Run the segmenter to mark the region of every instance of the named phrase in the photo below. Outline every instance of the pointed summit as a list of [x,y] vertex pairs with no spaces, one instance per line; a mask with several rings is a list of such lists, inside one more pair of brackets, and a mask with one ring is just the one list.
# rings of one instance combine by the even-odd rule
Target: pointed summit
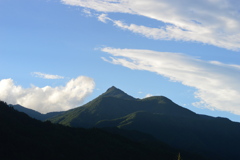
[[109,91],[110,92],[116,90],[121,90],[119,89],[114,86],[110,87],[108,90],[107,88],[107,93]]
[[117,88],[114,86],[113,86],[109,88],[106,92],[101,95],[101,96],[108,97],[114,97],[124,99],[132,100],[136,99],[131,96],[127,94],[121,90]]

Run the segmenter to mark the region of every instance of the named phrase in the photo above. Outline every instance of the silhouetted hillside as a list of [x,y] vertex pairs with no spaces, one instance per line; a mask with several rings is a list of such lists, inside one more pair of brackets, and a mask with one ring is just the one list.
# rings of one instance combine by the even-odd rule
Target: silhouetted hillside
[[142,143],[133,141],[118,135],[97,129],[86,129],[65,127],[60,125],[51,124],[48,120],[47,122],[42,122],[31,118],[27,115],[14,109],[13,107],[9,107],[6,103],[0,101],[0,159],[7,160],[53,160],[74,160],[76,159],[93,160],[147,160],[145,159],[154,160],[164,159],[169,160],[177,158],[177,151],[165,145],[156,147]]
[[179,148],[194,153],[200,154],[213,160],[219,160],[232,159],[230,160],[240,159],[239,145],[240,141],[240,124],[229,120],[225,118],[216,118],[203,115],[199,115],[191,111],[176,104],[169,99],[163,96],[156,96],[143,99],[127,98],[125,97],[132,97],[121,91],[113,86],[104,93],[95,99],[85,105],[68,111],[60,115],[50,119],[52,122],[74,127],[83,127],[87,128],[96,127],[100,128],[113,127],[129,130],[135,130],[149,134],[173,147]]
[[11,105],[11,108],[12,106],[15,110],[26,113],[28,115],[33,118],[37,119],[38,120],[44,121],[50,118],[60,114],[64,112],[50,112],[46,114],[43,114],[34,110],[26,108],[20,105]]

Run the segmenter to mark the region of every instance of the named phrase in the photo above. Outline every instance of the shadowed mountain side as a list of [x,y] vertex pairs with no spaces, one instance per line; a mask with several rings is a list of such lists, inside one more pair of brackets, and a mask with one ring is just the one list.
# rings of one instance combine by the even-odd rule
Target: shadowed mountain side
[[134,112],[139,111],[145,111],[153,113],[166,114],[176,116],[188,116],[192,117],[197,115],[195,113],[188,110],[177,105],[165,97],[161,96],[157,97],[153,97],[141,100],[137,99],[132,100],[124,99],[113,97],[108,96],[108,97],[101,96],[81,107],[71,110],[60,115],[54,117],[50,119],[52,122],[74,127],[83,127],[87,128],[92,127],[98,122],[102,120],[114,119],[122,117]]
[[[169,151],[173,151],[175,150],[175,152],[181,153],[182,157],[184,157],[184,159],[195,160],[207,160],[207,158],[205,158],[195,153],[194,155],[193,153],[182,150],[176,149],[173,148],[168,145],[167,144],[160,141],[154,137],[149,134],[144,133],[136,130],[129,130],[121,128],[122,129],[115,127],[109,127],[105,128],[100,128],[108,132],[120,135],[132,140],[143,144],[153,149],[160,148],[162,149],[157,151],[160,152],[163,154],[169,154]],[[178,158],[174,158],[173,160],[177,159]],[[209,158],[208,160],[210,160]]]
[[139,111],[117,119],[99,121],[95,127],[117,127],[121,129],[135,130],[150,134],[162,141],[168,144],[177,148],[181,148],[188,151],[202,155],[206,155],[212,159],[235,159],[240,157],[240,153],[238,152],[240,139],[239,135],[240,131],[240,124],[232,122],[228,119],[220,118],[202,119],[201,116],[193,118],[187,117],[181,117],[165,115],[147,112]]
[[92,101],[81,107],[69,111],[50,119],[52,122],[75,127],[84,127],[88,128],[95,127],[116,127],[124,129],[140,131],[149,134],[162,141],[174,147],[198,153],[210,158],[212,160],[240,159],[240,154],[238,150],[240,142],[240,123],[233,122],[225,118],[216,118],[203,115],[199,115],[191,111],[176,104],[169,99],[163,96],[156,96],[143,99],[139,99],[119,98],[118,94],[113,94],[116,92],[120,93],[128,97],[125,92],[119,92],[120,90],[113,87]]
[[88,129],[64,127],[65,126],[51,124],[49,121],[45,122],[30,118],[29,116],[10,107],[4,102],[0,101],[0,159],[15,160],[41,160],[43,159],[48,160],[52,159],[63,160],[73,160],[77,159],[92,160],[145,160],[147,159],[152,160],[157,160],[161,159],[168,160],[176,159],[178,151],[164,145],[156,147],[137,142],[134,142],[124,137],[98,129]]
[[22,112],[23,112],[30,116],[31,117],[36,119],[39,120],[43,121],[49,118],[53,117],[62,113],[64,112],[50,112],[46,114],[43,114],[34,110],[26,108],[20,105],[9,105],[11,106],[16,110]]

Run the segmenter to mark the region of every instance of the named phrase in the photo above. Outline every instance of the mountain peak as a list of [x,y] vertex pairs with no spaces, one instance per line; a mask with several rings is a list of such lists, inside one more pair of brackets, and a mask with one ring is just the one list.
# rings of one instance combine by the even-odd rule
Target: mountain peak
[[102,94],[102,96],[107,97],[113,97],[125,99],[132,100],[136,99],[131,96],[127,94],[121,90],[117,88],[114,86],[113,86],[109,88],[109,90],[108,88],[106,92]]
[[150,97],[144,98],[143,101],[147,101],[152,100],[150,101],[155,100],[156,100],[162,103],[175,103],[173,101],[168,98],[164,96],[152,96]]
[[119,90],[121,89],[119,89],[114,86],[110,87],[108,90],[107,88],[107,92],[110,91]]

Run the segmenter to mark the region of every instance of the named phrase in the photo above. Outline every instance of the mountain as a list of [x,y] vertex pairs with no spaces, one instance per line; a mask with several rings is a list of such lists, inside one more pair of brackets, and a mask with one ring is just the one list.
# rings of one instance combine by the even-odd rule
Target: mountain
[[[13,160],[41,160],[43,159],[48,160],[52,159],[63,160],[74,160],[78,159],[91,160],[146,160],[146,159],[153,160],[157,160],[161,159],[168,160],[177,159],[178,151],[172,148],[167,145],[157,141],[145,134],[140,134],[137,132],[132,133],[135,135],[140,135],[138,139],[143,139],[142,137],[149,139],[153,139],[152,142],[142,143],[136,141],[140,140],[131,140],[113,133],[116,132],[120,132],[115,129],[110,130],[107,132],[96,128],[92,129],[74,128],[67,127],[60,125],[53,124],[48,121],[44,122],[34,119],[23,113],[16,110],[12,107],[1,101],[0,102],[0,159]],[[198,156],[189,154],[187,154],[185,160],[190,160],[194,158],[197,160],[202,160]],[[130,131],[121,130],[121,134],[125,134]],[[187,153],[183,153],[183,155]]]
[[127,94],[121,90],[117,88],[114,86],[113,86],[106,91],[106,92],[101,95],[101,97],[109,97],[107,96],[112,97],[113,97],[129,100],[134,100],[136,99],[131,96]]
[[11,106],[16,110],[21,111],[19,112],[23,112],[25,113],[31,117],[36,119],[39,120],[43,121],[49,118],[53,117],[62,113],[64,112],[50,112],[46,114],[43,114],[34,110],[26,108],[20,105],[9,105]]
[[96,127],[100,128],[103,127],[116,127],[120,129],[136,130],[142,132],[147,133],[164,142],[174,147],[179,148],[195,153],[209,157],[212,159],[238,159],[240,156],[238,151],[239,147],[238,147],[240,140],[239,135],[240,131],[240,127],[239,123],[234,123],[227,119],[221,118],[204,119],[204,120],[200,117],[191,118],[187,117],[176,117],[165,115],[161,115],[143,111],[139,111],[117,119],[109,120],[104,120],[97,123]]
[[68,111],[58,116],[48,119],[54,123],[57,123],[73,127],[82,127],[89,128],[93,127],[100,121],[110,119],[114,119],[125,116],[131,113],[138,111],[145,111],[155,113],[172,115],[187,116],[193,116],[197,115],[193,112],[177,105],[167,98],[163,96],[159,96],[142,99],[136,99],[128,95],[122,91],[114,87],[112,87],[104,93],[92,101],[81,107],[76,108]]
[[134,130],[148,134],[161,141],[173,147],[188,151],[208,157],[212,160],[220,160],[229,159],[231,160],[240,159],[239,147],[240,139],[239,132],[240,134],[240,123],[233,122],[225,118],[205,116],[197,114],[176,104],[166,97],[162,96],[156,96],[143,99],[137,99],[130,96],[115,87],[112,87],[104,93],[90,102],[80,107],[68,111],[62,114],[49,119],[51,122],[73,127],[79,127],[90,128],[95,127],[99,128],[114,127],[126,130]]

